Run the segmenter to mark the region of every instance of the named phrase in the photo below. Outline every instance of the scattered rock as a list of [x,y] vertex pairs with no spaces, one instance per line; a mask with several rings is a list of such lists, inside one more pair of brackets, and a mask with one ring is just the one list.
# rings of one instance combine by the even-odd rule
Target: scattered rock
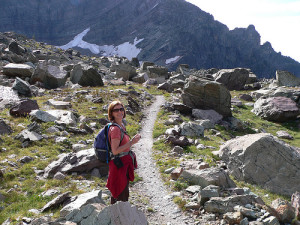
[[226,222],[231,225],[238,224],[240,224],[241,220],[242,222],[243,216],[240,212],[228,212],[224,214],[223,217]]
[[48,61],[44,60],[45,61],[39,61],[35,70],[32,76],[31,75],[30,83],[34,83],[39,82],[43,83],[44,87],[48,89],[52,89],[64,86],[68,76],[68,72],[59,67],[56,63],[52,61]]
[[64,206],[60,211],[60,216],[68,218],[68,220],[72,217],[72,213],[74,215],[77,211],[82,209],[82,207],[88,204],[96,203],[100,203],[104,204],[104,202],[102,199],[102,191],[97,190],[97,191],[88,192],[77,196],[76,197],[75,201],[72,202]]
[[198,194],[198,203],[199,201],[200,205],[204,205],[204,203],[208,201],[210,198],[214,197],[218,197],[220,196],[219,191],[220,193],[220,189],[219,186],[211,185],[209,185],[207,186],[201,190]]
[[293,140],[293,136],[291,136],[288,132],[284,131],[278,131],[276,132],[277,136],[277,137],[285,139]]
[[254,203],[264,204],[262,200],[258,197],[253,195],[239,195],[235,196],[232,196],[223,198],[221,197],[212,197],[209,201],[205,202],[204,207],[205,211],[211,213],[221,213],[223,214],[229,212],[234,212],[234,207],[237,206],[244,206],[247,204],[256,204]]
[[246,83],[248,80],[250,71],[248,69],[242,68],[237,68],[235,69],[222,69],[215,74],[214,75],[215,81],[216,81],[223,84],[230,90],[243,90]]
[[74,84],[78,84],[84,87],[89,86],[95,87],[96,86],[103,86],[104,84],[101,75],[94,67],[88,65],[82,64],[84,65],[78,64],[74,66],[70,73],[70,79]]
[[159,84],[157,88],[161,90],[164,90],[170,93],[173,92],[174,88],[172,85],[166,82],[165,82],[161,84]]
[[183,168],[179,167],[177,168],[175,168],[171,173],[171,179],[176,180],[179,178],[183,171]]
[[64,193],[58,196],[51,201],[46,204],[41,210],[41,212],[45,212],[50,209],[55,208],[56,208],[61,205],[66,201],[68,201],[70,198],[70,192],[71,194],[70,190],[69,192]]
[[276,73],[276,81],[277,81],[279,86],[288,86],[292,87],[299,86],[300,84],[300,78],[297,77],[291,73],[287,71],[283,71],[277,70]]
[[299,109],[294,101],[288,98],[284,97],[273,97],[265,99],[261,98],[255,102],[254,107],[251,111],[264,119],[271,121],[283,122],[296,119],[299,114],[300,114],[300,110]]
[[192,108],[186,105],[181,103],[176,102],[172,104],[173,109],[180,112],[181,113],[186,115],[190,115],[192,112]]
[[171,144],[175,146],[177,145],[181,147],[184,147],[190,145],[190,143],[187,137],[183,136],[168,136],[166,140],[166,142],[170,142]]
[[182,95],[183,104],[184,104],[192,108],[208,110],[208,109],[212,109],[219,113],[223,116],[228,117],[226,116],[231,116],[231,96],[229,90],[223,85],[217,82],[204,79],[193,76],[190,76],[187,82],[184,87],[184,92]]
[[248,182],[257,184],[273,192],[286,195],[291,195],[295,192],[300,189],[300,180],[295,178],[299,176],[300,162],[300,153],[294,148],[282,142],[278,138],[266,133],[261,133],[257,134],[254,134],[242,136],[231,140],[225,143],[220,149],[220,156],[225,163],[227,164],[228,172],[238,180],[242,180]]
[[16,76],[15,82],[13,84],[12,89],[16,91],[17,91],[17,92],[20,96],[31,97],[32,95],[31,89],[30,88],[30,84],[17,77]]
[[18,76],[23,77],[31,77],[34,71],[34,68],[26,64],[20,64],[10,63],[3,67],[3,73],[4,75],[18,77]]
[[208,169],[198,170],[191,169],[187,170],[184,170],[181,175],[180,178],[189,182],[192,184],[200,185],[203,189],[209,185],[217,185],[217,186],[229,188],[230,187],[235,187],[235,183],[230,179],[228,175],[224,170],[216,168],[206,168]]
[[47,104],[54,107],[56,109],[60,109],[64,110],[66,109],[70,109],[72,106],[70,102],[61,101],[57,101],[52,99],[50,99],[45,103]]
[[181,135],[191,137],[203,137],[204,135],[204,127],[196,123],[190,122],[185,122],[180,125],[181,133]]
[[84,206],[79,210],[74,210],[66,216],[66,221],[71,221],[77,224],[83,224],[96,225],[100,224],[107,225],[113,224],[124,225],[147,225],[148,223],[145,215],[134,206],[131,206],[129,202],[121,202],[121,201],[110,206],[106,207],[102,204],[97,203],[89,204]]
[[86,172],[88,172],[95,168],[99,168],[101,175],[107,175],[108,169],[108,165],[105,163],[100,163],[100,161],[96,158],[94,149],[93,148],[85,150],[82,150],[76,153],[72,153],[66,154],[64,153],[58,156],[58,160],[51,163],[45,168],[44,177],[47,178],[52,177],[58,172],[66,173],[77,172],[81,173]]
[[242,94],[238,97],[241,99],[245,101],[253,101],[253,99],[251,95],[247,94]]
[[77,121],[77,118],[74,113],[70,111],[60,110],[50,110],[46,111],[38,110],[32,110],[30,114],[34,120],[45,122],[55,122],[59,124],[74,125],[76,125]]
[[298,192],[296,192],[292,195],[291,200],[291,204],[295,209],[297,219],[300,220],[300,193]]
[[0,119],[0,133],[1,135],[6,134],[11,134],[13,132],[11,127],[10,126],[6,124],[4,120]]
[[220,122],[223,118],[223,116],[218,113],[214,110],[205,110],[197,109],[193,109],[192,111],[192,115],[196,118],[198,119],[209,120],[212,122],[210,123],[216,124]]
[[40,109],[39,108],[39,107],[36,100],[27,99],[23,99],[17,103],[12,107],[11,107],[9,112],[10,114],[10,115],[18,117],[25,117],[29,115],[31,111]]
[[26,129],[21,132],[21,133],[16,136],[15,135],[15,139],[22,141],[20,142],[31,141],[35,141],[35,142],[39,141],[43,139],[43,136],[38,133],[34,131],[30,131]]

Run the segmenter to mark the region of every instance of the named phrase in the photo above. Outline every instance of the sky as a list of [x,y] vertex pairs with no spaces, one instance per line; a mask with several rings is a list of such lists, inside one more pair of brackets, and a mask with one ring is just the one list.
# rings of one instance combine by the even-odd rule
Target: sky
[[269,41],[276,52],[281,52],[282,55],[290,57],[299,62],[300,62],[300,0],[185,0],[197,6],[202,10],[213,15],[214,19],[226,25],[231,30],[237,27],[242,28],[247,28],[249,24],[253,24],[261,37],[261,44]]

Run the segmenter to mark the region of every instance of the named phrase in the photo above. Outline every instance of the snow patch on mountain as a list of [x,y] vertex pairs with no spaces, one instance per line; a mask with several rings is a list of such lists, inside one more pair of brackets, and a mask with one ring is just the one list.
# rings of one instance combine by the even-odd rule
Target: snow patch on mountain
[[130,60],[134,57],[136,57],[140,53],[142,49],[136,47],[137,44],[144,40],[145,39],[139,39],[135,38],[133,43],[127,42],[124,43],[117,46],[111,45],[105,45],[101,46],[94,44],[92,44],[82,40],[85,35],[90,31],[90,28],[88,28],[82,32],[74,37],[74,39],[65,45],[60,46],[58,47],[65,50],[67,49],[75,47],[79,47],[81,48],[90,50],[91,52],[95,54],[99,54],[103,56],[111,56],[115,55],[119,56],[123,56],[129,59]]
[[154,6],[153,6],[151,10],[155,8],[158,4],[158,3]]
[[177,61],[182,57],[180,56],[175,56],[175,57],[167,59],[165,62],[165,64],[169,64],[173,63]]

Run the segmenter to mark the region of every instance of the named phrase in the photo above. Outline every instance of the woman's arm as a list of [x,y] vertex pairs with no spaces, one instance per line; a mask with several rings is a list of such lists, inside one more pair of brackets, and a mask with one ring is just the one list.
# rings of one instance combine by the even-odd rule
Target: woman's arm
[[120,145],[120,139],[112,139],[111,142],[111,148],[113,155],[116,155],[122,152],[126,149],[131,147],[131,146],[135,144],[140,140],[141,136],[138,134],[134,136],[130,141],[125,144],[121,146]]

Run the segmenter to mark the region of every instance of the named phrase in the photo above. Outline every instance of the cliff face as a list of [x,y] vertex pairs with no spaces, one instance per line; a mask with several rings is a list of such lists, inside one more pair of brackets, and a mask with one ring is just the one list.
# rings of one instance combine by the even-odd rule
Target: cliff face
[[[9,31],[14,31],[47,43],[60,46],[65,44],[72,40],[76,35],[90,27],[90,31],[83,37],[84,41],[102,46],[107,45],[119,45],[125,42],[133,42],[134,38],[144,39],[136,45],[142,50],[137,57],[141,60],[152,61],[160,65],[165,65],[172,69],[176,68],[178,64],[185,63],[195,68],[223,68],[246,67],[251,68],[254,73],[261,77],[274,77],[277,69],[289,71],[300,77],[300,64],[292,59],[274,51],[270,43],[260,44],[260,35],[251,24],[248,28],[239,28],[231,31],[223,24],[214,20],[213,16],[201,10],[197,7],[182,0],[58,0],[45,1],[39,0],[2,0],[0,10],[0,32]],[[177,56],[177,60],[166,65],[166,60]]]

